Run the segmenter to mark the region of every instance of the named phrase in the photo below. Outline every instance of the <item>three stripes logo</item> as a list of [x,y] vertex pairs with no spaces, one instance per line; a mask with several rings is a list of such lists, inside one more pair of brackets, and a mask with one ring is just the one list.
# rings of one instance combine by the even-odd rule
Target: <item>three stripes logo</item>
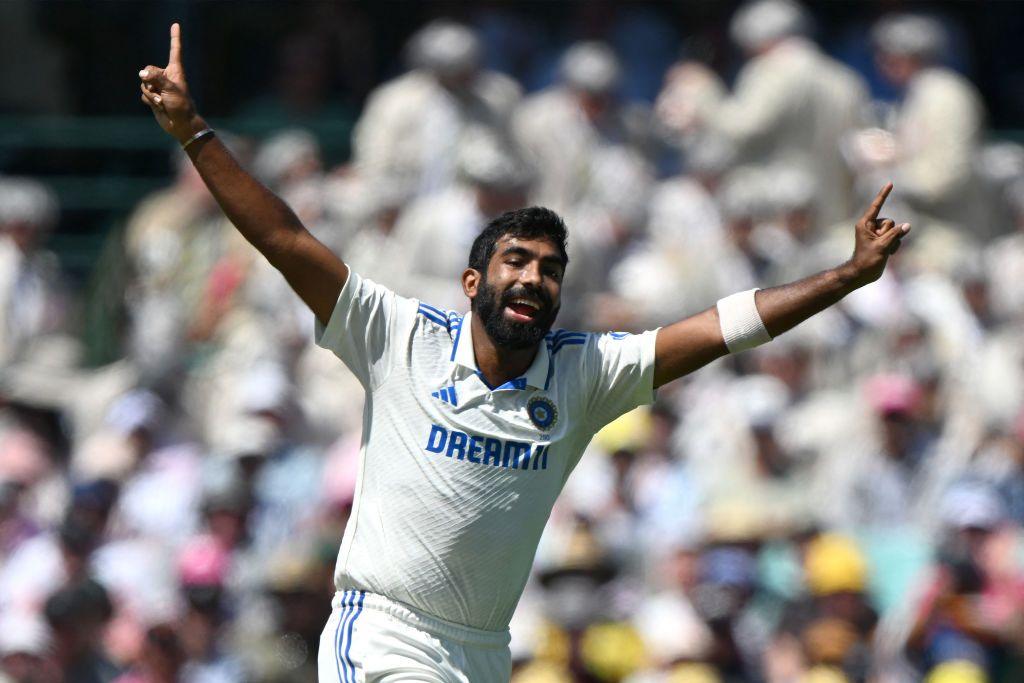
[[457,334],[461,326],[463,318],[456,313],[443,310],[422,302],[418,304],[418,313],[434,323],[449,330],[452,334]]
[[562,330],[546,335],[546,342],[550,353],[555,354],[562,348],[569,345],[581,345],[586,343],[588,335],[582,332],[574,332]]
[[441,388],[440,390],[432,392],[431,396],[439,399],[454,406],[458,406],[458,399],[454,385]]
[[338,625],[335,632],[334,643],[336,656],[335,661],[339,683],[356,683],[356,665],[352,658],[351,651],[353,636],[353,627],[362,610],[366,593],[362,591],[346,591],[342,596],[338,621]]

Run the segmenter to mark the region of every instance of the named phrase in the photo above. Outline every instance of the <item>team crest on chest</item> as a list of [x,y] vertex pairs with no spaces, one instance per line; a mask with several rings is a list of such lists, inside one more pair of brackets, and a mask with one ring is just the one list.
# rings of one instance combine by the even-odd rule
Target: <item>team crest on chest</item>
[[539,429],[543,431],[549,431],[557,421],[558,417],[558,412],[556,407],[552,401],[545,397],[534,397],[528,402],[527,407],[528,416],[533,424]]

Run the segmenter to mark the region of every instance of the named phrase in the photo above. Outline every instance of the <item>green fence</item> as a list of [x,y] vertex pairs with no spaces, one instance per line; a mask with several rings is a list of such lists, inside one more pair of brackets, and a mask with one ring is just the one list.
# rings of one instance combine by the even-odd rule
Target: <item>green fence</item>
[[[122,299],[117,290],[125,285],[117,276],[121,256],[120,233],[129,214],[144,196],[171,183],[173,142],[163,133],[149,115],[129,117],[26,117],[0,116],[0,174],[27,175],[45,182],[57,193],[61,209],[61,220],[46,246],[56,252],[75,289],[80,292],[83,317],[81,330],[88,364],[97,365],[117,358]],[[348,159],[353,119],[346,118],[303,121],[301,127],[313,133],[320,142],[324,159],[331,166]],[[294,124],[276,119],[212,119],[211,126],[257,141]]]
[[[167,175],[148,177],[118,170],[127,155],[150,154],[164,158],[172,148],[168,138],[149,116],[129,117],[0,117],[0,171],[32,154],[61,152],[90,153],[105,160],[100,172],[85,172],[72,168],[49,168],[38,174],[57,191],[63,209],[121,211],[130,209],[140,197],[167,182]],[[333,164],[348,158],[352,119],[341,120],[318,120],[303,125],[320,140],[325,158]],[[241,119],[219,119],[212,122],[215,127],[258,140],[287,126],[285,122],[273,120]]]

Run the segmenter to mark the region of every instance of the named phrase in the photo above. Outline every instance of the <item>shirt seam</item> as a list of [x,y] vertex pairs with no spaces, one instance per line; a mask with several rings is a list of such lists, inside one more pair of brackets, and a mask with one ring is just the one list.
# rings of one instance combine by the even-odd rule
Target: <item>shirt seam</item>
[[[349,562],[355,545],[358,528],[359,513],[362,503],[362,495],[366,477],[366,458],[369,444],[367,439],[360,447],[357,484],[353,499],[353,504],[350,516],[350,520],[352,524],[352,533],[350,542],[343,558],[340,562],[340,572],[336,570],[334,574],[343,573],[349,576]],[[371,418],[364,401],[364,421],[363,428],[365,432]],[[367,391],[367,401],[372,401],[372,392]]]
[[387,333],[385,343],[385,352],[387,359],[387,365],[385,373],[378,382],[374,383],[371,376],[371,384],[370,393],[375,392],[382,388],[388,382],[392,375],[396,364],[394,357],[394,340],[397,336],[399,300],[399,295],[393,293]]

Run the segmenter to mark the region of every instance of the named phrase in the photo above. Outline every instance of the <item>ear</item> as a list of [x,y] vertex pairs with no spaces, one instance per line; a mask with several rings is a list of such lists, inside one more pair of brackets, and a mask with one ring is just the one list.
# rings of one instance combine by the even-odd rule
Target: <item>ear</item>
[[467,268],[462,275],[462,285],[464,293],[471,301],[476,297],[480,283],[482,279],[482,274],[474,268]]

